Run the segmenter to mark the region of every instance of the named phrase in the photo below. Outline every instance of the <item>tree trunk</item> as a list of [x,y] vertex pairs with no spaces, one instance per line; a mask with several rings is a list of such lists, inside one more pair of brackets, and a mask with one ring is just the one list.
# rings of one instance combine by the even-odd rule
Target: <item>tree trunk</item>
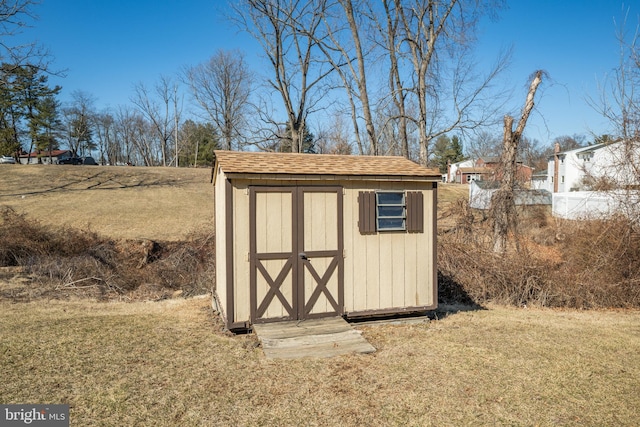
[[508,233],[510,228],[515,231],[515,211],[514,190],[516,182],[517,165],[516,161],[517,149],[529,116],[534,105],[534,97],[537,89],[542,79],[542,70],[535,73],[530,85],[522,115],[515,131],[513,129],[514,118],[505,114],[504,121],[503,151],[501,158],[502,178],[500,188],[494,194],[492,198],[492,215],[494,223],[493,244],[494,253],[502,254],[506,252]]

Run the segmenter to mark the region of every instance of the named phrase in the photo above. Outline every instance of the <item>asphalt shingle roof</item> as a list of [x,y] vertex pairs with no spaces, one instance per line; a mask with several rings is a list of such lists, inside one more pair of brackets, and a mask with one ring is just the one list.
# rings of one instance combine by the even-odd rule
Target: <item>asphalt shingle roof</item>
[[436,169],[425,168],[410,160],[403,157],[393,156],[357,156],[286,153],[254,152],[215,151],[216,162],[225,173],[270,174],[305,175],[334,175],[345,176],[349,175],[368,176],[441,177],[440,172]]

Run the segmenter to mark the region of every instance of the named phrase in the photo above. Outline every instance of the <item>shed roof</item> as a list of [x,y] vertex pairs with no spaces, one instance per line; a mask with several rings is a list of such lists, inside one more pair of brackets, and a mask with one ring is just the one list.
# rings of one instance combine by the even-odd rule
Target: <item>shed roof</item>
[[240,174],[306,175],[360,176],[375,177],[379,176],[390,177],[417,177],[425,179],[431,178],[439,180],[442,176],[438,170],[425,168],[403,157],[393,156],[366,156],[328,155],[288,153],[219,151],[215,151],[216,163],[225,173]]

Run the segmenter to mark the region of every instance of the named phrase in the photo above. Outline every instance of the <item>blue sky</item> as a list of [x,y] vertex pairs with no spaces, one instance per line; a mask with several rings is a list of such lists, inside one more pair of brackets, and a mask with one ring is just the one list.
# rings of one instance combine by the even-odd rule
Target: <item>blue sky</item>
[[511,1],[508,9],[502,12],[498,21],[484,23],[482,33],[478,35],[481,42],[480,51],[489,56],[497,46],[513,46],[514,54],[508,77],[516,89],[514,100],[518,110],[522,108],[525,98],[529,75],[539,69],[545,70],[549,77],[542,84],[536,98],[537,107],[527,125],[527,134],[542,141],[550,141],[559,136],[578,134],[585,134],[589,139],[592,133],[600,135],[609,131],[607,124],[597,112],[587,105],[587,97],[598,98],[600,92],[599,85],[619,62],[619,47],[616,37],[616,25],[622,22],[623,12],[629,10],[628,18],[629,30],[634,31],[639,22],[640,2],[627,3],[611,0],[528,0],[524,1]]
[[[40,19],[22,35],[27,39],[36,39],[46,46],[55,57],[55,67],[68,70],[65,79],[52,78],[51,82],[63,86],[62,101],[68,100],[72,91],[81,90],[96,96],[98,108],[130,104],[134,84],[142,82],[150,86],[159,80],[160,75],[175,76],[182,67],[206,61],[218,48],[243,50],[251,67],[259,69],[261,62],[257,45],[250,37],[237,31],[225,18],[226,3],[222,1],[202,0],[44,0],[33,9]],[[501,48],[514,46],[513,63],[505,76],[504,85],[515,87],[510,113],[517,114],[524,101],[529,75],[539,68],[550,74],[538,93],[536,110],[530,120],[526,134],[547,144],[557,136],[608,132],[607,126],[596,112],[586,104],[586,96],[598,97],[598,85],[619,61],[614,22],[622,17],[623,2],[612,0],[512,0],[497,20],[484,20],[480,28],[478,58],[491,62]],[[631,8],[628,19],[632,26],[637,25],[640,12],[640,1],[624,5]],[[495,131],[498,135],[502,131],[498,126]]]

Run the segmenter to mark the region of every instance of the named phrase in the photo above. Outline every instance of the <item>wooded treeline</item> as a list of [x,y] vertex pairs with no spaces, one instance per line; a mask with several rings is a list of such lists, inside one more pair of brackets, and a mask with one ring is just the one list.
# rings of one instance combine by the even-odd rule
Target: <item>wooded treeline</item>
[[295,152],[304,150],[305,128],[321,116],[325,122],[339,116],[340,126],[350,138],[329,137],[325,148],[332,152],[355,152],[361,154],[397,154],[416,160],[425,165],[431,163],[435,139],[442,135],[475,131],[496,121],[501,102],[491,83],[506,67],[509,55],[500,56],[492,69],[483,71],[474,63],[472,54],[479,18],[500,10],[503,1],[481,0],[385,0],[379,3],[356,0],[244,0],[235,3],[233,16],[239,28],[251,34],[260,44],[269,65],[265,84],[271,89],[259,103],[264,106],[261,117],[263,127],[248,141],[262,147],[274,138],[282,139],[277,129],[287,128],[288,148]]
[[77,155],[94,155],[101,164],[174,165],[194,165],[196,157],[201,163],[210,164],[219,140],[217,130],[212,124],[189,119],[181,121],[179,116],[180,112],[176,107],[177,93],[167,80],[162,80],[154,89],[155,98],[141,85],[136,86],[136,95],[132,100],[135,107],[121,106],[114,110],[97,111],[94,98],[87,92],[79,91],[72,93],[70,102],[62,106],[58,99],[62,88],[58,86],[52,87],[48,84],[48,74],[32,65],[15,65],[4,63],[0,67],[0,154],[17,157],[23,153],[37,152],[45,158],[52,149],[67,148]]
[[[426,165],[434,162],[434,140],[443,135],[477,130],[495,120],[500,106],[491,84],[507,64],[508,55],[498,58],[495,68],[480,73],[473,62],[472,51],[479,19],[500,9],[503,0],[387,0],[373,4],[358,0],[245,0],[232,3],[231,17],[239,29],[249,32],[263,49],[266,64],[261,75],[249,69],[242,52],[220,50],[202,64],[184,67],[174,78],[162,77],[152,88],[136,83],[129,105],[99,112],[89,91],[73,93],[67,106],[56,101],[61,89],[47,87],[47,67],[33,67],[31,61],[4,54],[3,81],[14,81],[20,73],[32,72],[44,91],[30,102],[21,95],[31,87],[5,84],[1,87],[3,102],[0,113],[0,151],[7,153],[65,147],[81,154],[91,152],[104,163],[132,163],[154,165],[193,164],[196,155],[205,162],[213,147],[241,149],[251,146],[264,150],[403,155]],[[0,18],[9,26],[19,17],[30,16],[32,0],[18,0],[10,18]],[[10,30],[2,35],[3,40],[11,37]],[[10,2],[2,0],[1,5],[7,7]]]
[[[239,30],[250,34],[262,51],[260,70],[252,69],[243,52],[220,49],[202,63],[182,67],[174,76],[159,76],[154,84],[134,83],[129,103],[106,109],[98,109],[90,88],[72,93],[63,105],[59,100],[62,88],[47,83],[52,71],[47,54],[34,45],[12,47],[10,39],[32,14],[34,0],[0,0],[0,74],[0,154],[18,157],[19,153],[65,148],[79,155],[92,154],[102,164],[124,164],[185,166],[211,163],[215,148],[347,154],[400,155],[444,171],[447,163],[466,157],[499,156],[501,148],[499,125],[504,114],[509,112],[507,90],[498,80],[509,64],[510,52],[498,53],[492,68],[481,68],[473,57],[480,20],[496,16],[504,6],[504,0],[383,0],[375,3],[362,0],[238,0],[229,4],[229,20]],[[522,137],[519,158],[533,167],[544,168],[553,143],[542,144]],[[585,144],[584,136],[562,137],[564,150],[575,144]]]

